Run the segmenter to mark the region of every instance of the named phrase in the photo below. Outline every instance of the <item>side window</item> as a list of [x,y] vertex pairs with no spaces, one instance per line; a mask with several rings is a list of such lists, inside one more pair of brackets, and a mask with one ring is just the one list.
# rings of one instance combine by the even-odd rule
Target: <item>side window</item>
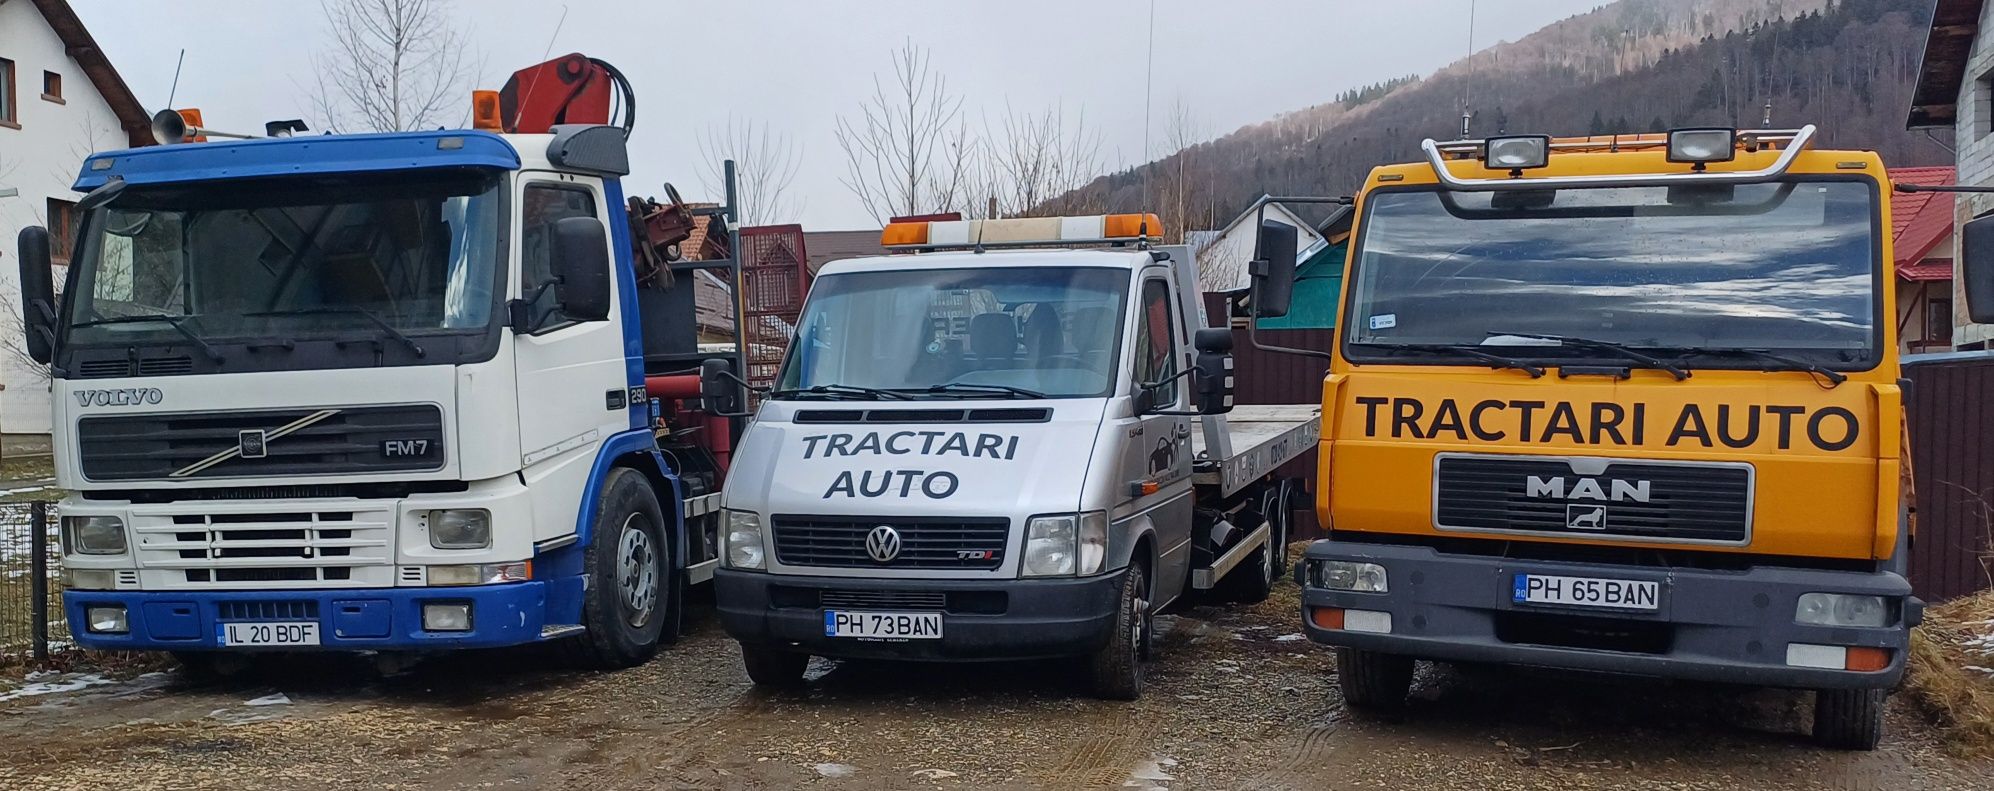
[[[1156,382],[1176,375],[1174,324],[1171,317],[1171,301],[1168,287],[1162,279],[1152,279],[1144,282],[1141,293],[1141,309],[1135,341],[1135,377],[1138,382]],[[1155,402],[1160,405],[1174,405],[1178,399],[1178,381],[1174,380],[1157,390]]]
[[565,323],[559,313],[555,290],[550,284],[555,277],[552,253],[554,223],[566,217],[597,217],[595,202],[592,193],[581,187],[550,184],[531,184],[524,190],[522,206],[521,298],[532,301],[529,307],[533,325],[543,327]]

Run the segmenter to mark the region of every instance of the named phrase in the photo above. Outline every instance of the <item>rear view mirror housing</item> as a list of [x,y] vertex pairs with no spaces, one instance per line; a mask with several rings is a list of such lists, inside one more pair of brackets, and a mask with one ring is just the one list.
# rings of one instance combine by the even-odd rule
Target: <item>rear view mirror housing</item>
[[1994,214],[1969,221],[1961,229],[1961,259],[1959,269],[1968,316],[1973,323],[1994,323]]
[[736,416],[742,414],[742,387],[727,360],[714,358],[702,361],[700,368],[700,382],[702,401],[702,411],[723,416]]
[[1196,384],[1195,398],[1197,413],[1204,415],[1227,414],[1234,406],[1235,387],[1232,331],[1228,328],[1207,328],[1197,330],[1194,336]]
[[592,217],[566,217],[554,222],[552,254],[554,271],[557,276],[556,299],[564,316],[575,321],[596,321],[605,319],[609,316],[611,298],[610,267],[605,227],[599,219]]
[[1253,315],[1257,318],[1275,318],[1287,315],[1290,309],[1295,279],[1299,232],[1294,226],[1270,220],[1262,220],[1256,244],[1256,256],[1251,265]]
[[30,357],[39,364],[48,365],[54,358],[56,320],[50,235],[46,228],[30,226],[21,231],[18,237],[19,279],[21,290],[21,310],[26,349]]

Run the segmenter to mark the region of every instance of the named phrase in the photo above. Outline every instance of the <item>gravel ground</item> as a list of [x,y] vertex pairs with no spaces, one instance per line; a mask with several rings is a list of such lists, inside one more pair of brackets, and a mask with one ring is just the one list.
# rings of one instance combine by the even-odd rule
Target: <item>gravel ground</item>
[[1147,697],[1132,704],[1087,699],[1067,663],[943,666],[819,662],[805,692],[766,694],[748,684],[732,643],[702,614],[683,641],[644,667],[616,673],[563,673],[536,653],[513,651],[451,657],[386,680],[352,660],[287,660],[222,686],[193,687],[166,673],[64,690],[59,678],[41,679],[47,694],[0,697],[0,788],[827,788],[1409,788],[1994,789],[1994,765],[1948,758],[1907,707],[1898,707],[1884,749],[1866,755],[1818,751],[1804,740],[1807,697],[1791,693],[1562,677],[1476,669],[1422,668],[1414,704],[1402,722],[1381,722],[1347,715],[1336,694],[1331,653],[1296,638],[1296,595],[1290,583],[1270,602],[1243,611],[1200,607],[1171,618]]

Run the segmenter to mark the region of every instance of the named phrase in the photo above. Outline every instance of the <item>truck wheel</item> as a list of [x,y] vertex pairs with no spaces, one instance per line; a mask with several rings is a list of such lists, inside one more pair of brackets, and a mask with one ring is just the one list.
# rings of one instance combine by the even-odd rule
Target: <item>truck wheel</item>
[[1355,709],[1384,713],[1398,712],[1404,708],[1414,670],[1414,660],[1408,657],[1338,646],[1336,653],[1339,686],[1346,704]]
[[673,566],[664,528],[666,522],[655,494],[642,473],[625,467],[611,470],[600,496],[600,505],[584,560],[585,591],[582,618],[586,633],[570,642],[578,660],[586,666],[602,669],[626,668],[641,664],[655,654],[669,616]]
[[1146,570],[1140,563],[1128,566],[1117,603],[1117,614],[1109,641],[1090,657],[1091,687],[1095,697],[1113,700],[1136,700],[1141,694],[1145,681],[1144,657],[1150,654],[1149,645],[1152,638],[1151,617],[1148,611]]
[[765,646],[742,643],[740,647],[744,666],[751,680],[758,686],[781,688],[794,688],[802,685],[809,658],[807,654]]
[[1812,736],[1820,745],[1836,749],[1868,751],[1877,748],[1882,733],[1887,690],[1880,689],[1834,689],[1816,691]]

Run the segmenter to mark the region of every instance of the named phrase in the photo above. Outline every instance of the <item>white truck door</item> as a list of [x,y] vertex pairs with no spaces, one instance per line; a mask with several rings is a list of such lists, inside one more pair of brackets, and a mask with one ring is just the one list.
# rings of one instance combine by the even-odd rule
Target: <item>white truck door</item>
[[527,310],[536,328],[517,335],[514,342],[521,460],[525,481],[534,488],[535,540],[566,534],[573,528],[579,502],[598,446],[610,435],[629,428],[622,322],[633,319],[612,313],[608,321],[576,321],[561,315],[554,288],[540,289],[554,277],[551,249],[553,223],[567,217],[593,216],[605,222],[604,246],[611,245],[601,181],[567,174],[525,172],[518,181],[518,285],[514,297],[532,301]]
[[[1124,495],[1131,498],[1119,512],[1133,516],[1146,514],[1157,530],[1159,562],[1153,573],[1152,603],[1162,605],[1182,591],[1188,571],[1192,522],[1192,463],[1191,422],[1189,416],[1150,414],[1137,416],[1129,430],[1130,442],[1125,446],[1122,479],[1132,483]],[[1161,382],[1182,370],[1181,352],[1184,331],[1173,290],[1167,278],[1158,273],[1141,280],[1131,338],[1133,382]],[[1154,390],[1154,410],[1186,411],[1190,387],[1180,378]],[[1142,494],[1139,485],[1154,484],[1154,493]]]

